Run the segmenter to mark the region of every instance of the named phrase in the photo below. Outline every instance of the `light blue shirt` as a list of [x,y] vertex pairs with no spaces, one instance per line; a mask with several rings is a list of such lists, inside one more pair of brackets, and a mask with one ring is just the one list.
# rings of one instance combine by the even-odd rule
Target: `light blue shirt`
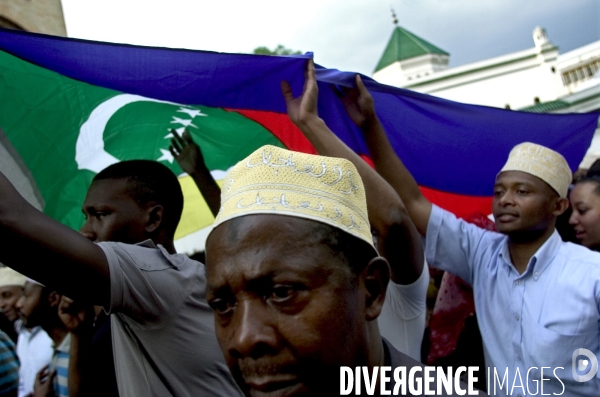
[[[563,242],[556,230],[531,259],[524,273],[519,275],[512,264],[505,235],[488,231],[456,218],[453,214],[433,206],[426,234],[426,258],[429,265],[455,274],[473,286],[477,317],[483,341],[488,377],[488,394],[493,395],[537,395],[542,395],[541,381],[543,368],[543,386],[543,394],[570,396],[600,396],[600,379],[598,375],[588,382],[575,382],[572,372],[572,355],[577,348],[589,349],[598,360],[600,335],[600,254],[574,244]],[[586,369],[576,374],[584,375],[590,371],[591,359]],[[500,385],[507,369],[508,374],[501,392]],[[584,357],[578,356],[577,365]],[[498,375],[496,380],[494,369]]]

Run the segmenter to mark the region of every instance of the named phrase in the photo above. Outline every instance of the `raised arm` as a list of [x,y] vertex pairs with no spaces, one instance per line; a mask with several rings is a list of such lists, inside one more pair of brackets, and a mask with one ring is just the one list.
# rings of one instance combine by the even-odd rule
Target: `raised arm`
[[186,129],[181,136],[175,130],[171,130],[173,137],[169,149],[183,170],[191,176],[200,191],[213,215],[216,216],[220,208],[220,199],[221,191],[219,186],[213,178],[205,164],[200,147],[193,141],[188,131]]
[[356,80],[357,91],[351,95],[357,97],[357,107],[346,107],[350,116],[363,132],[373,161],[377,171],[394,189],[401,197],[411,218],[420,234],[425,235],[432,207],[430,202],[423,196],[414,178],[401,161],[392,147],[378,118],[373,103],[373,99],[358,74]]
[[318,90],[313,62],[308,60],[306,69],[305,84],[302,95],[295,99],[288,83],[282,81],[282,91],[286,102],[289,117],[300,129],[321,155],[345,158],[353,162],[362,178],[365,188],[370,223],[377,236],[377,243],[380,253],[389,261],[392,271],[392,280],[399,284],[409,284],[415,281],[421,274],[423,267],[423,250],[420,237],[411,221],[401,200],[389,184],[334,134],[318,116],[317,107]]
[[2,244],[0,251],[0,262],[68,296],[101,305],[108,305],[110,294],[109,272],[107,260],[102,249],[82,235],[52,219],[30,205],[16,190],[7,178],[0,171],[0,240]]

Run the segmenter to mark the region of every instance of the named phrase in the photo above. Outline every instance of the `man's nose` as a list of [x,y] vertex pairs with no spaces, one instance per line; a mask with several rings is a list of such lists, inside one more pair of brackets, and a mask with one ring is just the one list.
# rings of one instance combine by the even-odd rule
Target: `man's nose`
[[89,220],[86,220],[86,221],[79,231],[82,235],[89,239],[89,240],[94,241],[96,240],[96,236],[95,232],[94,232]]
[[513,205],[514,203],[514,196],[512,192],[508,191],[504,193],[498,198],[498,202],[500,206]]
[[228,325],[233,331],[230,338],[228,351],[231,356],[239,359],[248,357],[257,358],[263,355],[276,352],[278,347],[278,331],[275,324],[271,323],[274,314],[268,313],[269,309],[265,303],[260,299],[247,299],[239,302],[237,306],[231,322]]
[[23,303],[24,299],[24,297],[20,297],[17,301],[15,305],[15,308],[18,309],[22,308]]

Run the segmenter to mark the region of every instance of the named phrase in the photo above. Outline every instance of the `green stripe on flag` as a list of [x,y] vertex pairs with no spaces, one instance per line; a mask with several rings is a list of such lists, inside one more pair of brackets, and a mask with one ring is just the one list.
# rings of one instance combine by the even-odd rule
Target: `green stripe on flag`
[[[203,106],[177,104],[119,92],[77,81],[29,63],[0,51],[0,126],[33,175],[39,190],[45,201],[44,213],[77,230],[83,222],[81,205],[93,176],[102,169],[115,162],[132,159],[149,159],[159,161],[167,166],[177,175],[182,176],[182,171],[167,149],[170,143],[169,130],[173,128],[182,131],[187,128],[196,143],[201,146],[207,165],[212,170],[226,170],[260,146],[270,144],[283,147],[282,143],[262,126],[237,113]],[[186,192],[186,207],[176,238],[212,224],[212,217],[197,193],[182,178],[182,183]]]

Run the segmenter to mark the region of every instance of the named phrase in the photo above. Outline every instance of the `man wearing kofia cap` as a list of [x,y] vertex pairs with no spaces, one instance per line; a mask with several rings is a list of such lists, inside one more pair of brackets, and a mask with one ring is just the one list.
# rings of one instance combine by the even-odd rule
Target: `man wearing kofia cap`
[[[370,94],[357,75],[356,84],[366,106],[361,110],[365,120],[363,129],[376,169],[398,192],[419,232],[426,238],[426,263],[457,275],[473,286],[478,321],[482,336],[488,373],[488,394],[493,395],[519,395],[552,394],[570,396],[600,396],[600,380],[595,376],[599,351],[600,255],[579,246],[563,242],[555,229],[556,218],[566,210],[568,203],[566,197],[571,179],[571,170],[562,155],[538,144],[522,143],[512,149],[493,186],[493,213],[499,233],[484,230],[458,219],[452,214],[430,203],[421,193],[414,179],[393,150],[377,117]],[[589,356],[581,356],[580,348],[587,349]]]
[[[389,263],[378,254],[373,242],[367,211],[364,186],[354,165],[349,160],[293,152],[272,146],[264,146],[236,165],[226,177],[222,190],[221,207],[207,241],[207,300],[215,313],[215,330],[226,360],[234,377],[247,396],[278,395],[334,396],[340,393],[340,367],[367,367],[371,375],[375,366],[406,367],[406,373],[421,364],[398,351],[380,336],[376,319],[381,311],[390,277]],[[395,385],[393,378],[384,388],[392,392]],[[401,391],[412,395],[406,381]],[[379,395],[382,385],[378,383],[375,394]],[[364,382],[360,380],[362,393],[366,391]],[[434,380],[430,389],[437,391]]]
[[15,342],[17,338],[17,332],[15,328],[15,323],[18,319],[18,315],[15,307],[16,303],[23,293],[23,288],[26,281],[26,277],[8,267],[0,267],[0,310],[4,317],[0,322],[2,330]]

